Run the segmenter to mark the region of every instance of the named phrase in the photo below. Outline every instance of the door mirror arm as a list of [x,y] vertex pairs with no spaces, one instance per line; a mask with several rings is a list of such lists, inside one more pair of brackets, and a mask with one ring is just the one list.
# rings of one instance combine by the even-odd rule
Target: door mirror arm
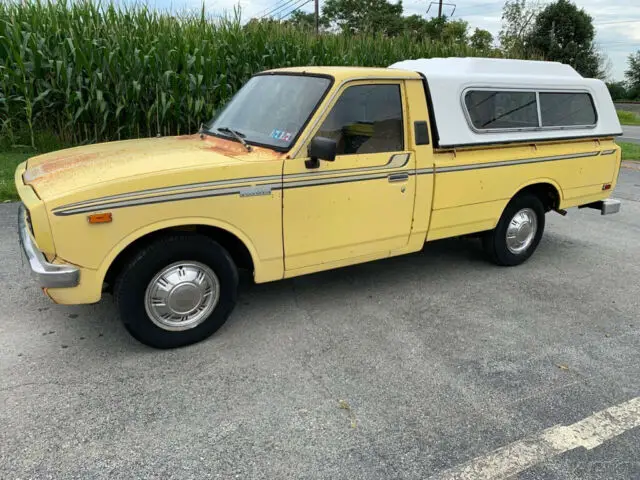
[[334,161],[337,153],[337,143],[335,140],[323,137],[314,137],[311,141],[308,148],[308,154],[309,158],[304,162],[307,169],[314,169],[319,168],[320,164],[319,160]]

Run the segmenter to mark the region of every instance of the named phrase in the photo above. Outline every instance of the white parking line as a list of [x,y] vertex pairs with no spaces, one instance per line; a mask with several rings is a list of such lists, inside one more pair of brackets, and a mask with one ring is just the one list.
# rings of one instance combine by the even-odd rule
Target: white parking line
[[569,426],[558,425],[545,430],[534,436],[523,439],[498,449],[487,455],[480,457],[431,477],[434,480],[504,479],[523,471],[541,462],[570,450],[580,447],[592,449],[621,434],[640,425],[640,396],[621,404],[605,409]]

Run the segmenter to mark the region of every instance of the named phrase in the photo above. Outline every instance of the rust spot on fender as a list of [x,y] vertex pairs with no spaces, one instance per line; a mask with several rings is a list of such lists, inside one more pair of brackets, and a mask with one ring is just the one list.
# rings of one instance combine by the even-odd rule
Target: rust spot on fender
[[285,154],[267,148],[256,146],[252,146],[252,151],[248,152],[244,146],[238,142],[210,136],[206,136],[202,141],[201,139],[202,145],[200,148],[227,156],[238,157],[250,157],[268,159],[268,158],[277,159],[283,157]]
[[61,156],[46,160],[37,166],[43,174],[52,173],[56,171],[74,167],[75,166],[95,159],[99,156],[98,153],[82,153],[78,154]]
[[[35,165],[29,166],[25,172],[24,177],[26,183],[35,184],[47,183],[55,180],[60,173],[80,167],[91,168],[91,164],[95,161],[101,160],[104,155],[99,152],[68,154],[63,151],[53,157],[49,156],[45,159],[38,161]],[[118,155],[126,150],[110,151],[110,155]]]

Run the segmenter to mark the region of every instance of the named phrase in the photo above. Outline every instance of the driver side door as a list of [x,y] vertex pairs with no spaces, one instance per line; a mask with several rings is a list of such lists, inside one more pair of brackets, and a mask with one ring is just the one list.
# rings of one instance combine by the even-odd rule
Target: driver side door
[[283,217],[285,265],[285,277],[388,256],[389,252],[407,246],[412,221],[415,191],[415,156],[407,147],[405,87],[402,81],[380,80],[348,83],[338,91],[325,116],[318,123],[319,127],[309,138],[316,136],[334,139],[337,148],[335,162],[321,161],[319,168],[308,168],[305,163],[306,158],[285,159],[283,181]]

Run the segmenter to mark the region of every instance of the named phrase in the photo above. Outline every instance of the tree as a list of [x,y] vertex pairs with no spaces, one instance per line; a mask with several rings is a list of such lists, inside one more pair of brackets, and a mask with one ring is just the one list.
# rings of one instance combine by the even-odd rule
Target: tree
[[446,42],[450,42],[467,44],[468,22],[461,20],[450,20],[444,16],[445,22],[440,39]]
[[525,0],[507,0],[503,8],[502,17],[502,28],[499,34],[499,39],[502,50],[509,56],[525,56],[527,38],[532,29],[540,7],[534,4],[527,4]]
[[619,81],[617,82],[607,82],[606,84],[608,89],[611,96],[614,101],[620,100],[624,100],[628,98],[627,90],[625,82]]
[[469,37],[470,46],[476,49],[481,50],[487,50],[491,49],[493,42],[493,36],[489,31],[477,28],[476,28],[473,34]]
[[412,15],[408,17],[404,17],[405,31],[420,38],[428,38],[432,40],[447,42],[467,43],[467,38],[468,22],[461,20],[456,20],[452,21],[445,17],[434,17],[428,20],[418,15]]
[[417,37],[424,37],[426,34],[426,29],[427,21],[422,16],[414,14],[404,18],[404,22],[405,26],[404,28],[406,32]]
[[[300,10],[295,10],[290,16],[284,23],[286,23],[303,29],[314,30],[315,28],[315,13],[310,13],[304,12]],[[319,24],[320,28],[329,26],[329,22],[327,18],[321,15],[320,14],[319,20]]]
[[629,98],[634,99],[640,98],[640,50],[634,54],[630,54],[628,58],[628,68],[625,72],[625,78],[627,79],[628,87],[628,92]]
[[604,58],[596,49],[594,44],[595,30],[591,16],[567,0],[559,0],[546,6],[537,16],[534,24],[527,38],[527,45],[532,51],[540,54],[547,60],[558,61],[572,66],[581,74],[586,77],[604,77]]
[[331,23],[337,25],[344,33],[373,33],[394,36],[402,32],[404,25],[402,14],[403,8],[400,0],[396,3],[391,3],[386,0],[326,0],[322,10],[323,15]]

